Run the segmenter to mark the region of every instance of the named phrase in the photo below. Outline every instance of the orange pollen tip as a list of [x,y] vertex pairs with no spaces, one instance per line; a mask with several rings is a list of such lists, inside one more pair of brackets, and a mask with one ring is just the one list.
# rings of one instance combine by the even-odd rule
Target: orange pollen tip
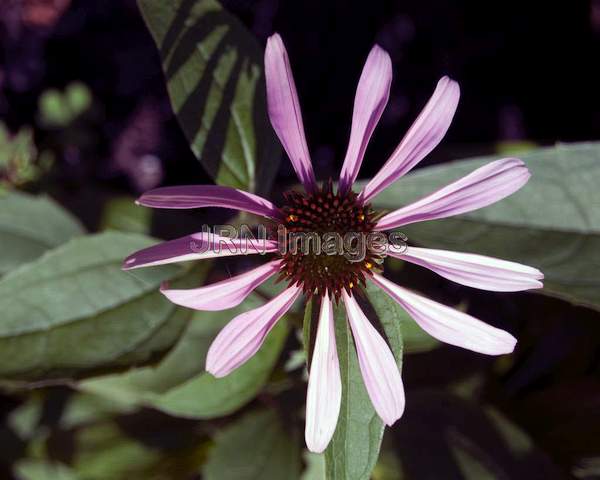
[[295,215],[288,215],[287,219],[286,220],[290,222],[296,222],[298,219],[299,218]]
[[354,283],[353,282],[349,282],[349,288],[353,288],[354,287]]
[[368,262],[367,263],[366,261],[365,266],[367,269],[371,269],[373,267],[372,263]]
[[360,214],[358,217],[358,218],[360,221],[364,221],[365,220],[365,216],[364,214]]

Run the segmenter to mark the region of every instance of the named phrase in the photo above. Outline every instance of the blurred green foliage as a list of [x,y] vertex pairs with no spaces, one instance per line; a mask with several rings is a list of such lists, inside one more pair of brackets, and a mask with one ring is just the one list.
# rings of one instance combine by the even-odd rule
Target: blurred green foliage
[[39,99],[39,121],[41,125],[47,128],[64,128],[74,121],[91,107],[92,103],[92,95],[87,86],[79,82],[73,82],[67,86],[63,92],[56,89],[49,89],[42,94]]
[[61,245],[73,238],[81,235],[85,232],[79,221],[50,198],[44,195],[36,196],[10,189],[0,193],[0,243],[2,247],[2,253],[0,257],[0,275],[7,273],[28,262],[37,258],[45,252]]
[[34,142],[32,130],[26,127],[21,128],[16,134],[12,135],[8,130],[4,124],[0,121],[0,189],[12,186],[21,186],[34,181],[38,180],[40,176],[50,168],[53,160],[51,154],[43,154],[38,157],[38,152]]
[[269,410],[263,411],[252,411],[219,433],[215,437],[215,445],[211,450],[207,461],[202,470],[205,480],[220,480],[226,478],[234,478],[240,480],[251,480],[259,478],[266,478],[296,480],[300,477],[300,443],[297,438],[299,432],[290,432],[286,430],[276,412]]
[[108,200],[104,208],[100,224],[100,228],[104,230],[114,230],[133,233],[146,234],[150,233],[152,210],[136,205],[134,197],[116,197]]

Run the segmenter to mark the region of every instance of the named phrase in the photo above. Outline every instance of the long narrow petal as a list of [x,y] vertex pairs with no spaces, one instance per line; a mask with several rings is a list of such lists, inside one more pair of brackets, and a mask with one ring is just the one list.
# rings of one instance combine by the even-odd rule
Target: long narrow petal
[[181,209],[189,209],[207,207],[220,207],[253,213],[264,217],[275,218],[280,217],[280,211],[274,204],[259,196],[241,190],[228,187],[213,185],[194,185],[190,186],[161,187],[145,193],[135,202],[140,205],[156,208]]
[[493,327],[471,316],[411,292],[391,282],[380,275],[375,274],[370,278],[400,304],[419,325],[424,330],[435,338],[443,342],[484,354],[497,355],[509,353],[513,351],[516,344],[516,339],[506,331]]
[[361,193],[361,198],[365,203],[409,171],[435,148],[445,135],[451,123],[459,101],[460,91],[458,84],[446,76],[439,81],[431,98],[396,149],[381,169],[365,187]]
[[392,76],[392,65],[388,53],[376,45],[370,52],[362,72],[357,89],[355,98],[350,139],[340,177],[339,187],[341,191],[348,191],[356,179],[370,138],[381,116],[388,101]]
[[415,202],[388,214],[381,218],[376,225],[376,230],[388,230],[412,223],[453,216],[482,208],[498,201],[510,195],[521,188],[529,179],[531,175],[525,164],[521,160],[514,158],[506,158],[488,164],[475,170],[468,175]]
[[287,52],[279,34],[274,34],[268,39],[265,54],[265,72],[267,93],[268,111],[272,125],[286,152],[300,181],[308,191],[314,190],[315,178],[305,136],[301,112],[296,89]]
[[233,239],[205,232],[190,235],[162,243],[137,251],[125,259],[122,268],[126,270],[138,268],[186,261],[228,256],[251,254],[262,254],[277,251],[277,241],[267,240]]
[[252,357],[258,350],[264,341],[267,335],[277,322],[290,308],[301,292],[300,287],[290,287],[274,298],[260,307],[241,314],[230,321],[221,331],[212,343],[207,354],[206,365],[206,370],[218,378],[225,376],[240,366]]
[[368,320],[354,299],[343,290],[343,297],[346,310],[356,347],[359,365],[366,388],[374,408],[382,420],[390,426],[403,415],[405,403],[404,389],[400,373],[392,353],[386,342]]
[[161,288],[161,292],[173,303],[189,308],[206,311],[217,311],[235,307],[241,303],[251,292],[279,270],[281,263],[280,259],[267,263],[250,271],[216,283],[195,289],[173,289]]
[[341,402],[341,381],[335,337],[333,307],[329,296],[325,295],[322,301],[307,390],[305,438],[308,449],[313,452],[320,453],[324,451],[334,434],[339,414]]
[[408,247],[403,253],[396,253],[393,249],[388,250],[388,254],[399,259],[423,266],[452,281],[475,288],[494,291],[518,291],[543,287],[541,280],[544,276],[540,271],[532,267],[517,263],[480,255],[442,250],[412,247]]

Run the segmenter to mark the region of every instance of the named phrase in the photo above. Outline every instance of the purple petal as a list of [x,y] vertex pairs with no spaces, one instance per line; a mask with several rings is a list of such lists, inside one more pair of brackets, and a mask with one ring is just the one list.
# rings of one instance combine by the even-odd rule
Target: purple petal
[[509,158],[496,161],[479,168],[466,176],[415,202],[382,217],[376,225],[376,230],[388,230],[412,223],[454,216],[488,206],[510,195],[522,187],[529,179],[531,175],[529,171],[521,160],[514,158]]
[[225,376],[240,366],[252,357],[262,345],[267,335],[277,322],[289,309],[301,293],[301,287],[289,287],[280,294],[262,306],[239,315],[229,322],[221,331],[212,343],[207,354],[206,365],[206,370],[218,378]]
[[122,266],[124,270],[186,261],[246,254],[262,254],[276,251],[278,247],[276,241],[270,240],[232,239],[211,233],[201,232],[158,244],[138,251],[126,258]]
[[391,282],[380,275],[375,274],[370,278],[403,307],[422,329],[440,341],[484,354],[497,355],[513,352],[517,340],[509,333],[491,326],[471,316],[411,292]]
[[381,116],[388,101],[392,76],[392,65],[388,53],[376,45],[371,51],[364,66],[359,82],[356,93],[352,121],[352,126],[348,148],[340,176],[339,189],[343,192],[348,191],[356,179],[370,138]]
[[210,185],[195,185],[191,186],[179,186],[158,188],[145,193],[135,202],[144,206],[156,208],[185,209],[208,207],[220,207],[248,212],[258,215],[273,218],[279,218],[281,214],[278,208],[269,201],[258,196],[241,190],[222,186]]
[[368,320],[356,302],[354,298],[350,297],[347,292],[343,290],[343,299],[356,346],[360,370],[368,393],[375,410],[383,421],[390,426],[403,415],[405,403],[404,390],[402,380],[395,359],[386,342]]
[[381,169],[365,187],[361,193],[361,198],[365,203],[409,171],[435,148],[445,135],[451,123],[458,104],[460,93],[458,83],[445,76],[439,81],[431,98],[396,149]]
[[279,35],[275,34],[268,39],[265,54],[265,71],[268,107],[268,112],[272,125],[289,157],[297,176],[307,191],[313,191],[315,186],[315,178],[306,141],[301,112],[295,85],[286,49]]
[[241,303],[251,292],[279,270],[281,263],[280,259],[268,263],[243,274],[206,286],[194,289],[167,289],[161,288],[161,292],[172,302],[179,305],[197,310],[210,311],[217,311],[235,307]]
[[334,434],[340,410],[342,389],[338,358],[335,337],[333,307],[329,296],[325,295],[322,301],[307,390],[306,413],[305,438],[308,449],[313,452],[320,453],[324,451]]
[[403,253],[396,253],[391,249],[387,252],[393,257],[423,266],[452,281],[475,288],[494,291],[518,291],[543,287],[541,280],[544,276],[539,270],[522,264],[474,254],[413,247],[408,247]]

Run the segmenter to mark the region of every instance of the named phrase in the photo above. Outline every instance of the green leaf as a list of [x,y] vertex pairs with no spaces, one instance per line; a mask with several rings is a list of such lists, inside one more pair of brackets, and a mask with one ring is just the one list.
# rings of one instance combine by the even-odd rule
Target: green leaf
[[156,367],[138,368],[122,374],[115,374],[84,381],[79,384],[79,389],[109,398],[113,401],[128,405],[143,405],[153,407],[175,416],[194,418],[214,418],[232,413],[252,399],[266,383],[281,352],[287,333],[287,326],[284,319],[271,331],[261,349],[245,364],[224,378],[217,379],[204,370],[204,360],[212,339],[221,328],[237,314],[259,305],[262,301],[256,296],[252,295],[236,309],[218,312],[193,312],[186,330],[176,345]]
[[265,480],[291,480],[298,479],[300,475],[300,450],[297,442],[287,433],[275,411],[250,412],[238,421],[217,434],[214,447],[210,453],[207,463],[203,467],[203,477],[207,480],[220,480],[225,479],[248,480],[258,479]]
[[304,460],[306,467],[302,474],[301,480],[326,480],[326,473],[325,460],[324,455],[313,453],[307,450],[305,450],[303,454]]
[[145,234],[149,234],[152,215],[151,209],[141,207],[135,204],[135,199],[130,197],[117,197],[109,200],[104,208],[101,224],[101,230],[116,230],[126,232]]
[[314,336],[316,335],[316,325],[319,313],[315,310],[318,308],[313,299],[306,302],[303,322],[302,339],[307,365],[310,369],[310,363],[312,360]]
[[399,310],[398,314],[401,319],[401,329],[403,337],[404,349],[404,354],[411,354],[428,352],[440,346],[441,344],[438,340],[426,333],[397,303],[394,309]]
[[0,252],[0,275],[4,274],[22,264],[38,257],[47,250],[61,245],[73,237],[83,234],[83,228],[77,220],[47,196],[35,196],[15,191],[0,192],[0,244],[2,248]]
[[[122,259],[134,251],[156,242],[148,237],[113,232],[77,238],[8,274],[0,282],[0,308],[3,313],[0,319],[0,376],[5,378],[34,379],[62,376],[120,364],[146,360],[153,354],[168,348],[175,340],[183,326],[180,317],[183,311],[166,300],[158,290],[161,282],[175,278],[186,272],[182,267],[170,266],[126,272],[121,270]],[[170,335],[165,334],[164,327],[168,325]]]
[[202,374],[165,393],[156,403],[156,407],[173,415],[195,418],[212,418],[227,415],[234,412],[256,396],[268,379],[282,349],[284,340],[287,335],[286,325],[282,322],[271,332],[269,340],[254,357],[241,367],[226,377],[218,379],[207,373]]
[[4,123],[0,120],[0,195],[6,194],[5,190],[24,185],[39,180],[42,174],[46,172],[50,166],[51,160],[47,153],[42,152],[39,156],[35,143],[32,128],[28,126],[21,127],[17,133],[13,134],[8,130]]
[[44,399],[39,391],[33,391],[18,407],[11,411],[6,420],[7,425],[16,433],[19,438],[25,441],[30,440],[37,432],[38,426],[43,414],[43,403]]
[[[435,248],[441,248],[490,255],[538,267],[545,274],[544,289],[540,292],[597,309],[600,309],[600,216],[600,143],[582,143],[538,149],[520,156],[530,169],[532,176],[527,185],[510,197],[489,207],[453,218],[410,225],[400,228],[412,242]],[[494,156],[471,159],[418,170],[397,182],[374,199],[376,208],[396,209],[453,181],[498,157]]]
[[[135,412],[136,408],[132,406],[124,406],[116,403],[106,398],[95,395],[73,391],[70,395],[61,413],[59,425],[61,429],[66,430],[78,428],[96,423],[107,422],[121,415]],[[53,401],[50,397],[49,402]]]
[[80,480],[80,477],[69,467],[61,463],[35,459],[20,459],[15,466],[15,473],[20,480],[46,480],[50,479],[55,480]]
[[215,0],[184,1],[138,0],[139,7],[159,50],[172,106],[194,153],[216,183],[261,193],[267,193],[278,166],[280,151],[267,118],[264,79],[262,72],[263,54],[256,40],[235,17],[231,15]]
[[66,87],[65,96],[71,112],[72,117],[75,118],[90,108],[92,103],[92,94],[88,87],[84,84],[79,82],[73,82]]
[[56,129],[64,128],[68,126],[91,107],[93,101],[91,92],[87,86],[79,82],[73,82],[67,86],[64,92],[54,89],[47,90],[40,96],[38,104],[38,112],[39,122],[46,127]]
[[38,106],[40,121],[41,124],[50,128],[56,128],[65,127],[72,119],[72,117],[67,99],[64,97],[63,93],[55,89],[48,89],[39,98]]
[[[327,479],[368,480],[377,460],[385,426],[374,410],[363,382],[352,336],[343,306],[339,305],[335,309],[336,338],[342,382],[342,400],[340,414],[334,436],[325,453]],[[394,301],[375,286],[371,285],[367,289],[367,296],[377,318],[370,318],[374,323],[382,326],[399,368],[401,368],[403,346],[402,341],[401,322]]]
[[84,479],[122,479],[129,478],[137,472],[154,470],[160,458],[160,453],[131,438],[126,438],[116,425],[108,422],[96,424],[78,431],[75,438],[76,452],[73,468]]
[[54,431],[47,443],[48,452],[64,450],[65,438],[70,438],[71,452],[68,457],[71,469],[83,480],[122,480],[135,479],[154,480],[191,478],[198,469],[205,454],[206,444],[198,433],[193,431],[195,425],[191,423],[183,423],[174,419],[162,418],[143,412],[106,421],[102,421],[67,430]]
[[[16,411],[11,412],[10,426],[20,426],[16,431],[20,438],[27,441],[26,458],[18,462],[14,470],[19,473],[18,478],[51,480],[58,478],[89,480],[121,480],[134,479],[155,480],[189,478],[196,473],[204,461],[209,442],[196,423],[167,417],[148,410],[127,411],[118,407],[115,403],[97,396],[61,390],[45,390],[36,392]],[[46,414],[49,408],[55,413],[50,418]],[[31,423],[36,427],[31,431]],[[56,459],[66,463],[56,463]]]

